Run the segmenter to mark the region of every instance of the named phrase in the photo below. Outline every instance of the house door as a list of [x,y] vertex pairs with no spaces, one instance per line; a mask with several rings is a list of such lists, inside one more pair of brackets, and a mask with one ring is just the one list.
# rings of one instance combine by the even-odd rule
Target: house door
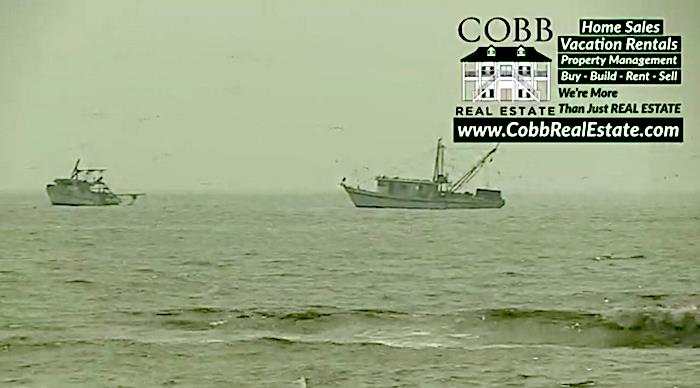
[[513,97],[512,93],[512,89],[508,88],[502,88],[500,91],[500,101],[512,101]]

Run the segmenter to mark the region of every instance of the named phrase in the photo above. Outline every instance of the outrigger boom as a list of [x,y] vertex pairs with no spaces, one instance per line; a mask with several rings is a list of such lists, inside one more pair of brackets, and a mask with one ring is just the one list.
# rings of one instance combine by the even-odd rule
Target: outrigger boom
[[147,193],[116,193],[115,195],[118,197],[130,197],[132,201],[127,204],[130,205],[134,203],[137,199],[138,197],[147,195],[145,194]]
[[144,196],[147,194],[145,193],[117,193],[114,195],[121,196],[129,196],[133,198],[134,199],[138,198],[140,196]]

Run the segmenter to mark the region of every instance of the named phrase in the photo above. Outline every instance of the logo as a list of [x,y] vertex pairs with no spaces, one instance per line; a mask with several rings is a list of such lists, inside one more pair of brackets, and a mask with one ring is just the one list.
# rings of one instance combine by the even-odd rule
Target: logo
[[492,46],[480,47],[473,52],[461,59],[462,67],[462,100],[467,101],[508,101],[512,102],[531,101],[537,102],[550,100],[551,68],[551,59],[539,52],[533,47],[526,47],[521,45],[516,47],[496,47]]
[[[461,80],[462,100],[476,102],[534,102],[549,101],[551,97],[551,59],[540,52],[534,47],[521,44],[517,46],[496,46],[492,45],[479,47],[461,59]],[[485,23],[483,32],[487,40],[498,43],[507,40],[512,34],[514,42],[526,42],[532,38],[537,42],[545,42],[552,39],[551,21],[546,18],[536,18],[536,35],[529,30],[530,24],[526,18],[514,18],[513,26],[503,17],[494,17]],[[478,18],[470,17],[461,21],[458,27],[458,36],[465,41],[473,44],[481,39],[481,33],[466,30],[475,25],[480,29],[481,23]],[[500,32],[494,30],[500,27]]]
[[[519,17],[514,18],[514,28],[512,28],[510,23],[503,17],[495,17],[488,20],[484,26],[484,34],[489,41],[498,43],[504,41],[509,38],[511,31],[514,31],[514,42],[520,42],[528,41],[532,35],[529,27],[530,23],[527,18]],[[476,37],[474,37],[473,31],[467,31],[474,23],[479,29],[481,26],[481,22],[479,18],[473,17],[462,19],[458,27],[458,34],[462,40],[471,43],[478,42],[481,37],[480,32],[476,32]],[[549,18],[535,18],[536,30],[537,33],[535,41],[540,42],[545,42],[550,40],[554,37],[551,28],[552,23]],[[498,28],[499,24],[503,27],[501,32],[494,32],[493,30]],[[504,35],[501,37],[496,37],[500,34]]]

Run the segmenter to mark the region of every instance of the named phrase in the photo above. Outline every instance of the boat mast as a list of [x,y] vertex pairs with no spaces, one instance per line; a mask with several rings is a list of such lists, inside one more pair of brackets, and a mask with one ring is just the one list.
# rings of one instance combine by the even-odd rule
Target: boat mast
[[498,144],[483,157],[468,171],[458,180],[454,184],[450,186],[449,191],[454,192],[460,188],[460,187],[469,182],[490,159],[495,152],[497,151],[499,144]]
[[437,146],[433,176],[432,181],[439,184],[444,183],[444,145],[442,145],[442,139],[438,137]]

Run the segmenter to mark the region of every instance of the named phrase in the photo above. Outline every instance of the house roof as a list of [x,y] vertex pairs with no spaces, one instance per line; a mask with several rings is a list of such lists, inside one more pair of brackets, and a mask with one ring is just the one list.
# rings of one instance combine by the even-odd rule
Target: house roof
[[[504,47],[497,47],[491,46],[478,48],[473,52],[461,59],[461,62],[488,62],[492,61],[497,62],[503,61],[524,62],[551,62],[551,59],[539,52],[533,47],[526,47],[522,46]],[[495,55],[488,55],[491,48],[495,51]],[[522,55],[518,55],[519,49]]]

